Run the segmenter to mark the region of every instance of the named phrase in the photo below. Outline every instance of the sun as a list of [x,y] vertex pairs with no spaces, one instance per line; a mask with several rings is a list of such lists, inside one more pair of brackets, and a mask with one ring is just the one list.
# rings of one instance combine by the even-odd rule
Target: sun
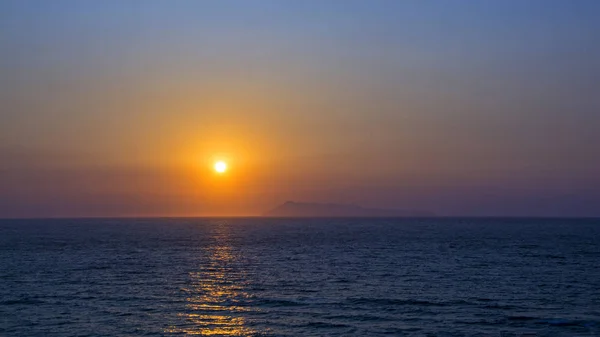
[[227,164],[223,161],[216,161],[214,165],[214,170],[218,173],[224,173],[227,169]]

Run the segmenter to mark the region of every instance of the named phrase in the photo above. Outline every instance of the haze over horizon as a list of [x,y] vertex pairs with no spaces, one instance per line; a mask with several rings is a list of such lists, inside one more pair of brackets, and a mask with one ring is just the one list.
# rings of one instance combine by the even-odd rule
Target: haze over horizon
[[[595,0],[413,1],[129,1],[38,1],[2,0],[0,10],[0,217],[169,216],[258,215],[288,200],[361,205],[365,207],[425,210],[446,216],[600,216],[600,2]],[[228,164],[226,172],[213,171],[215,160]]]

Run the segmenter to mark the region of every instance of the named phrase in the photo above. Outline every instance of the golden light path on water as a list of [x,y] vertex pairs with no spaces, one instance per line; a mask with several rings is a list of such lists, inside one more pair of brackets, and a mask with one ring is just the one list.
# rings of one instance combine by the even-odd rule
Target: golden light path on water
[[186,312],[177,314],[187,322],[181,327],[172,326],[164,332],[168,333],[190,335],[215,336],[247,336],[254,335],[258,332],[248,327],[246,319],[241,315],[245,312],[256,310],[252,308],[241,305],[240,301],[249,296],[244,290],[245,271],[238,266],[239,258],[232,250],[230,243],[230,229],[226,223],[215,225],[213,238],[215,242],[206,249],[208,260],[201,266],[199,271],[190,273],[190,286],[181,290],[188,292]]

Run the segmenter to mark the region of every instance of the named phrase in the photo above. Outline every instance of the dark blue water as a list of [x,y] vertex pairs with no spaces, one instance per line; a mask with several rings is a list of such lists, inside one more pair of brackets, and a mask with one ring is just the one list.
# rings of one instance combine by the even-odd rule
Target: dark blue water
[[155,336],[188,335],[245,336],[518,336],[529,333],[539,336],[600,336],[600,220],[480,219],[254,219],[61,220],[0,220],[0,336]]

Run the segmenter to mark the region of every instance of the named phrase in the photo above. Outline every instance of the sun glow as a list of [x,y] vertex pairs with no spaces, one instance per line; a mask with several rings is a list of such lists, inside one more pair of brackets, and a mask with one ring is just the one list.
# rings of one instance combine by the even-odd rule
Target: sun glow
[[224,173],[227,169],[227,165],[225,162],[221,161],[216,161],[214,165],[214,170],[218,173]]

